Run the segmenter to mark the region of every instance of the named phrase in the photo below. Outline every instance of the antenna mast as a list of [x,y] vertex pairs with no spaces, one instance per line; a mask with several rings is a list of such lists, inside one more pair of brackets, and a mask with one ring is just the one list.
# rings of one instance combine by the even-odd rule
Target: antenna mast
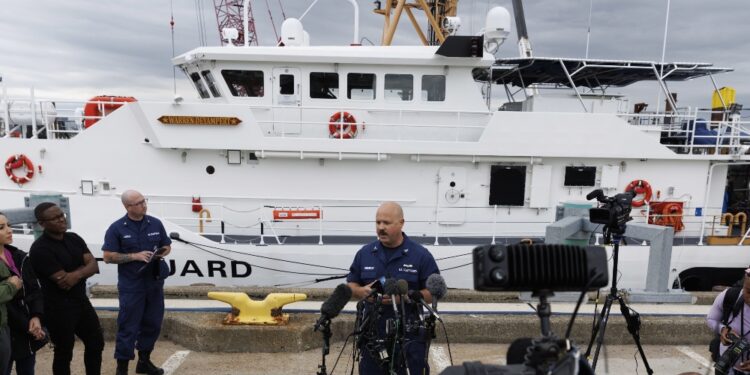
[[[245,46],[243,2],[242,0],[214,0],[216,14],[220,40],[222,45],[227,42],[221,38],[223,28],[236,28],[240,36],[233,41],[235,46]],[[252,6],[248,3],[247,14],[250,21],[248,27],[248,45],[258,45],[258,39],[252,11]]]
[[[374,13],[384,15],[384,25],[383,30],[382,45],[389,45],[391,44],[402,13],[405,11],[420,39],[424,45],[440,45],[451,32],[449,22],[445,22],[447,17],[455,17],[457,14],[457,6],[458,0],[413,0],[410,2],[407,0],[383,0],[385,1],[374,1],[375,6]],[[425,14],[427,21],[427,31],[425,32],[417,20],[414,14],[414,10],[421,11]]]

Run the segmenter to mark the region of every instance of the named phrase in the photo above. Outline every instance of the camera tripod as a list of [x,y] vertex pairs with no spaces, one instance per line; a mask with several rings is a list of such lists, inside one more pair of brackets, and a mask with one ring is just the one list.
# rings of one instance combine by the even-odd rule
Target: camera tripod
[[591,365],[593,371],[595,371],[597,362],[601,347],[604,341],[606,326],[609,318],[611,307],[615,300],[619,303],[621,312],[626,322],[628,331],[634,340],[648,374],[653,374],[653,371],[649,365],[641,344],[639,332],[641,324],[640,317],[638,313],[628,307],[622,295],[619,294],[617,288],[617,269],[618,263],[619,245],[622,239],[622,234],[618,233],[606,233],[610,231],[605,226],[605,238],[611,234],[614,246],[613,253],[614,262],[613,269],[612,285],[609,293],[606,297],[604,304],[592,332],[592,334],[584,357],[589,357],[595,340],[596,340],[596,347]]

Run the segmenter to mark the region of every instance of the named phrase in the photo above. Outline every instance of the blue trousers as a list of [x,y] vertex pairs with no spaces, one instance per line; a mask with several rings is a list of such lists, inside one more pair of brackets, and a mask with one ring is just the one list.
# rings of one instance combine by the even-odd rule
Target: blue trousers
[[145,351],[152,351],[160,334],[164,312],[164,304],[163,283],[153,285],[142,291],[119,291],[119,312],[117,321],[118,327],[114,357],[118,360],[131,360],[135,359],[134,350]]
[[8,367],[6,375],[11,375],[13,362],[15,362],[16,375],[34,375],[35,361],[35,354],[34,354],[22,359],[11,360],[11,362]]

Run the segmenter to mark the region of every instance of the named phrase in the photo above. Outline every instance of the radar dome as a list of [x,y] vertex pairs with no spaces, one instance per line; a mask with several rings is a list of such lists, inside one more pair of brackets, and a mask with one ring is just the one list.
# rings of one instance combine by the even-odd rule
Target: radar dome
[[[488,13],[486,17],[485,30],[484,36],[485,42],[485,48],[493,54],[505,40],[510,32],[511,24],[510,15],[507,9],[500,7],[493,7]],[[494,51],[490,51],[490,47],[494,47]]]
[[294,18],[288,18],[282,23],[281,30],[281,37],[282,43],[286,46],[300,46],[304,45],[305,35],[304,37],[305,32],[302,23],[298,19]]

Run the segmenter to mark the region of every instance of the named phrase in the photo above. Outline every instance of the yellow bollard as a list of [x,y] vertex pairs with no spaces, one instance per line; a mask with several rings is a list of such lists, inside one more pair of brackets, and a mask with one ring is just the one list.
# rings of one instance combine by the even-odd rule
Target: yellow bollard
[[206,214],[206,218],[205,216],[207,222],[211,222],[211,214],[209,210],[207,209],[201,209],[198,215],[199,215],[199,232],[201,235],[204,231],[204,213]]
[[246,293],[236,292],[209,292],[207,297],[227,303],[232,306],[232,312],[224,320],[224,324],[246,324],[269,325],[278,325],[288,323],[288,314],[282,314],[282,307],[287,304],[294,302],[306,300],[306,295],[299,293],[272,293],[266,296],[265,300],[259,301],[252,300]]
[[724,213],[721,218],[721,225],[727,225],[728,227],[727,235],[728,237],[732,236],[732,232],[734,223],[734,215],[730,213]]

